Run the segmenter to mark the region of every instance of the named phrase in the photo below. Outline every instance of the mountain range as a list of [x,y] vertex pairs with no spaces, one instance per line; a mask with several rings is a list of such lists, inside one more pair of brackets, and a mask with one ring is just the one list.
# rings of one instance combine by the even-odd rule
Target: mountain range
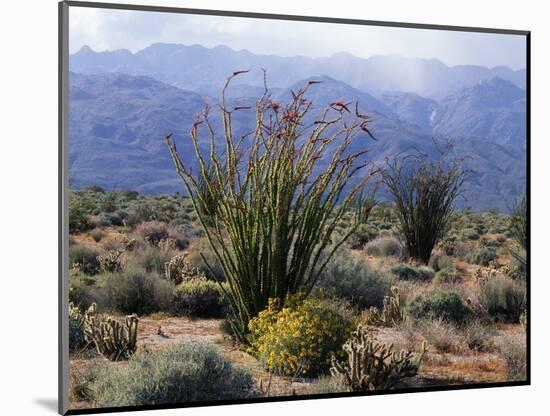
[[425,97],[439,99],[484,80],[496,77],[509,81],[520,88],[525,90],[526,69],[515,70],[502,66],[491,68],[472,65],[448,66],[436,59],[421,59],[390,55],[378,55],[368,58],[360,58],[348,53],[338,53],[329,57],[313,58],[300,56],[292,57],[283,57],[272,55],[256,55],[246,50],[236,51],[226,46],[211,48],[195,45],[156,43],[135,53],[125,49],[97,52],[86,46],[70,56],[70,71],[89,74],[98,73],[119,72],[131,75],[145,75],[175,86],[203,94],[218,95],[226,77],[237,69],[252,69],[246,77],[246,85],[263,86],[262,68],[267,69],[269,86],[285,88],[302,79],[321,74],[340,80],[353,87],[376,95],[386,91],[411,92]]
[[[274,66],[267,67],[269,79],[275,81],[269,91],[273,100],[285,103],[296,89],[313,79],[322,82],[310,88],[307,98],[313,101],[312,118],[324,107],[335,100],[358,101],[361,110],[367,112],[373,119],[371,130],[378,141],[363,137],[356,141],[352,150],[368,149],[370,159],[379,164],[387,157],[413,151],[435,156],[434,140],[453,138],[453,155],[463,158],[467,168],[472,172],[465,187],[464,198],[457,204],[478,209],[497,208],[504,211],[524,192],[526,178],[525,133],[525,92],[520,86],[526,73],[507,69],[474,67],[469,69],[470,77],[457,76],[457,70],[432,61],[422,61],[422,65],[445,67],[449,82],[437,81],[442,87],[425,85],[434,93],[422,95],[409,86],[389,80],[396,74],[385,74],[387,88],[358,88],[357,84],[366,85],[376,74],[350,80],[330,72],[344,59],[360,59],[341,54],[328,58],[288,58],[256,56],[247,51],[233,51],[225,46],[211,49],[194,46],[156,44],[134,54],[125,50],[97,53],[85,48],[70,56],[69,148],[71,185],[77,188],[91,185],[150,193],[184,192],[181,179],[176,175],[163,136],[170,131],[176,138],[181,155],[187,163],[194,165],[194,154],[188,134],[196,114],[208,103],[217,103],[221,82],[235,69],[272,62]],[[253,71],[237,79],[227,92],[228,99],[241,103],[253,103],[263,92],[260,67],[251,67]],[[254,110],[235,112],[234,124],[235,135],[247,133],[255,121]],[[220,129],[219,114],[211,114],[215,129]],[[366,66],[382,60],[377,57],[361,61]],[[309,63],[307,67],[294,65],[293,60]],[[349,74],[359,69],[351,67],[345,72]],[[209,145],[205,137],[200,146]],[[381,188],[379,198],[387,196]],[[327,161],[319,160],[319,168]],[[389,63],[397,57],[387,57]],[[505,77],[495,76],[494,70]],[[411,70],[400,68],[398,72]]]

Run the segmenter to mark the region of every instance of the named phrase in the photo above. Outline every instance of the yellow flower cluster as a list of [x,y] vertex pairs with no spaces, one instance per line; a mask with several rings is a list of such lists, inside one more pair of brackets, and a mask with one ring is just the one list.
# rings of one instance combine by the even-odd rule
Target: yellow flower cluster
[[252,350],[269,370],[275,373],[293,376],[298,375],[315,375],[325,371],[329,368],[331,355],[341,353],[341,347],[353,329],[353,324],[336,312],[322,305],[320,301],[314,299],[303,300],[299,295],[288,298],[283,306],[279,300],[270,299],[268,307],[249,322],[249,326],[252,342]]

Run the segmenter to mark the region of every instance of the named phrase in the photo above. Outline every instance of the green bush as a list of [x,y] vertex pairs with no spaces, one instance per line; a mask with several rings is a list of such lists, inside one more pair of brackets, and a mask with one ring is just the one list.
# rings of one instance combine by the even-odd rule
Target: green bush
[[269,371],[277,374],[314,376],[328,372],[330,365],[330,359],[333,354],[339,355],[343,354],[341,347],[353,329],[354,325],[337,312],[315,299],[300,300],[295,296],[287,300],[285,306],[281,306],[281,302],[275,299],[270,299],[268,308],[261,312],[249,322],[252,351]]
[[490,262],[496,259],[497,255],[495,248],[491,247],[483,247],[473,252],[470,258],[470,262],[484,266],[488,266]]
[[351,236],[349,237],[348,242],[350,248],[355,249],[359,249],[363,248],[366,243],[374,239],[378,235],[378,231],[375,227],[365,224],[360,224]]
[[81,350],[85,345],[85,341],[84,326],[82,320],[77,318],[73,316],[69,316],[69,351],[74,352]]
[[446,321],[461,323],[471,315],[472,311],[462,300],[459,294],[454,291],[436,290],[425,295],[417,296],[411,303],[408,309],[410,314],[417,319],[442,319]]
[[141,267],[150,273],[157,273],[161,275],[165,273],[165,266],[171,259],[174,255],[174,252],[168,248],[145,245],[147,246],[134,251],[127,261],[128,266],[129,265]]
[[459,238],[462,240],[478,240],[480,237],[479,233],[476,229],[472,228],[467,228],[460,231]]
[[87,246],[79,244],[75,244],[69,246],[69,263],[70,267],[75,268],[79,270],[88,275],[92,275],[97,274],[100,270],[100,264],[98,258],[100,252],[94,248]]
[[90,237],[96,242],[99,242],[103,238],[105,234],[102,230],[98,229],[94,229],[89,232]]
[[166,310],[171,306],[173,286],[170,282],[160,278],[157,274],[148,272],[141,268],[133,266],[127,266],[122,272],[103,275],[102,280],[104,292],[104,298],[101,302],[103,308],[114,310],[127,314],[134,313],[142,315],[161,310]]
[[154,405],[248,398],[255,395],[252,379],[248,373],[242,369],[234,366],[213,346],[191,343],[171,347],[153,352],[142,350],[131,356],[126,365],[105,368],[102,375],[96,378],[91,387],[95,407],[100,408],[109,407]]
[[447,268],[453,268],[454,266],[454,261],[452,257],[447,255],[435,254],[430,258],[429,266],[436,272],[438,271]]
[[177,286],[174,293],[174,297],[172,309],[175,314],[180,314],[208,318],[225,316],[228,308],[228,302],[223,292],[218,283],[210,280],[202,279],[191,279],[183,282]]
[[440,284],[448,284],[457,283],[461,281],[461,276],[459,275],[454,267],[445,267],[437,272],[433,281]]
[[88,210],[84,206],[80,200],[73,195],[71,195],[69,199],[69,232],[72,234],[87,231],[92,228],[92,224],[88,217]]
[[363,308],[367,308],[372,306],[379,307],[383,305],[384,296],[388,293],[390,286],[390,282],[388,278],[380,272],[374,271],[369,271],[364,261],[356,257],[348,251],[344,250],[340,250],[333,258],[322,273],[319,279],[317,287],[324,289],[335,295],[336,297],[348,300],[354,305]]
[[523,282],[512,280],[511,278],[503,276],[498,276],[489,280],[481,287],[480,296],[480,302],[489,315],[497,320],[509,322],[518,323],[521,314],[524,312],[526,304],[526,290]]
[[434,273],[432,269],[426,266],[414,267],[407,264],[401,263],[390,270],[395,275],[396,275],[399,280],[412,281],[425,281],[430,280],[434,277]]
[[95,279],[88,276],[79,271],[72,270],[70,271],[69,286],[69,301],[82,310],[86,310],[93,302],[96,302],[96,297],[94,293],[95,289]]

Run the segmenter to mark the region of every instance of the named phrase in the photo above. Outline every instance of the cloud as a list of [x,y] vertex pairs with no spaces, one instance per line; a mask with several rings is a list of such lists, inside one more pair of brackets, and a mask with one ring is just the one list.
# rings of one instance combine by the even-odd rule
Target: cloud
[[71,6],[69,10],[69,25],[70,51],[75,52],[85,44],[98,51],[124,48],[135,52],[157,42],[192,44],[200,44],[207,47],[226,45],[237,50],[246,49],[254,53],[272,54],[284,56],[301,55],[316,57],[327,56],[340,52],[347,52],[360,57],[368,57],[374,55],[399,55],[429,59],[435,58],[449,65],[476,64],[490,67],[506,65],[516,69],[525,67],[526,55],[524,36],[447,31],[310,22],[283,21],[277,20],[177,14],[169,13],[83,8]]

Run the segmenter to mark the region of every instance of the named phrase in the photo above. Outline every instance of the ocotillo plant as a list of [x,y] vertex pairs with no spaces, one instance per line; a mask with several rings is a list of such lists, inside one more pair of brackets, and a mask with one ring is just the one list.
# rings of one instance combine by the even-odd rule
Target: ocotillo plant
[[[228,78],[222,90],[220,107],[223,130],[220,140],[209,118],[209,106],[196,119],[190,133],[200,171],[193,175],[190,166],[183,163],[171,134],[165,137],[178,172],[192,200],[208,240],[222,267],[228,283],[229,297],[233,314],[232,325],[236,336],[246,343],[247,323],[266,307],[270,298],[284,299],[288,293],[309,293],[333,254],[355,230],[352,226],[345,235],[332,238],[336,225],[352,204],[374,173],[371,169],[351,186],[348,181],[370,165],[365,159],[366,149],[354,152],[349,147],[353,140],[372,137],[367,127],[370,118],[359,112],[357,102],[354,110],[349,103],[337,101],[327,106],[315,120],[309,122],[313,103],[305,98],[306,91],[318,81],[310,81],[297,92],[292,92],[292,99],[285,105],[271,100],[264,77],[264,93],[255,104],[256,123],[253,132],[243,137],[235,137],[232,124],[234,113],[253,109],[245,106],[230,107],[226,99],[226,90],[233,79],[244,71],[237,71]],[[372,207],[372,200],[363,199],[363,203],[356,207],[356,223],[364,219]],[[204,133],[210,139],[210,148],[207,152],[199,146],[200,136]],[[201,210],[213,196],[217,201],[215,210]],[[323,157],[328,161],[325,165],[315,165]]]
[[462,160],[455,159],[450,161],[445,161],[450,149],[449,145],[441,154],[437,160],[429,162],[425,155],[417,155],[409,157],[398,157],[386,161],[386,167],[382,171],[382,179],[395,203],[395,209],[399,223],[399,230],[404,240],[409,256],[425,264],[429,261],[432,251],[437,242],[446,235],[453,211],[453,204],[461,192],[467,173]]

